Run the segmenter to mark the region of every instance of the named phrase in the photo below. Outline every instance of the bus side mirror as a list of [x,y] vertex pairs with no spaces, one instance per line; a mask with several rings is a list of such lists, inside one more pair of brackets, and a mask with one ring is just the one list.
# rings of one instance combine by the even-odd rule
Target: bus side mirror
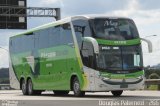
[[97,40],[91,37],[84,37],[83,41],[92,43],[94,49],[94,53],[97,54],[99,54],[99,46],[97,41],[95,41]]
[[149,53],[152,53],[153,52],[152,43],[151,41],[143,38],[140,38],[141,40],[146,42],[148,45],[148,49]]

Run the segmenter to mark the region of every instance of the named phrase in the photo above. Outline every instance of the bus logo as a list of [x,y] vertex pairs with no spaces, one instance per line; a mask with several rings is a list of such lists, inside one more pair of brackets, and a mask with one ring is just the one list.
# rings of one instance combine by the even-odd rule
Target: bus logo
[[48,53],[41,53],[41,58],[51,58],[56,56],[56,52],[52,52]]
[[114,41],[115,44],[126,44],[126,41]]

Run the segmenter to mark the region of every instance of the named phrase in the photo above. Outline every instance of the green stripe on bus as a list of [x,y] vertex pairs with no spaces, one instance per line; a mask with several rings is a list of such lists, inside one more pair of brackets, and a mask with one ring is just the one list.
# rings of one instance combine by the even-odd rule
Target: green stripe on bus
[[109,45],[114,45],[112,46],[117,45],[131,45],[140,44],[141,42],[141,40],[139,39],[128,40],[122,41],[116,41],[106,40],[100,39],[96,39],[98,43],[98,44]]

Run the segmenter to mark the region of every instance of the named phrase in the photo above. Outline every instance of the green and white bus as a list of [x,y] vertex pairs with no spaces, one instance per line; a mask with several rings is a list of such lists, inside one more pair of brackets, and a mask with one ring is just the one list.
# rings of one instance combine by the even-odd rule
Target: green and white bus
[[26,95],[41,94],[42,91],[49,90],[53,90],[54,94],[59,95],[65,95],[69,93],[69,91],[73,91],[75,96],[84,96],[86,92],[106,92],[111,91],[114,96],[120,96],[124,90],[132,90],[143,89],[144,85],[144,76],[141,42],[136,26],[132,19],[121,17],[114,17],[86,15],[87,16],[76,16],[64,19],[51,23],[35,28],[20,34],[14,36],[10,38],[9,44],[10,60],[10,79],[11,87],[16,88],[22,89],[23,94]]

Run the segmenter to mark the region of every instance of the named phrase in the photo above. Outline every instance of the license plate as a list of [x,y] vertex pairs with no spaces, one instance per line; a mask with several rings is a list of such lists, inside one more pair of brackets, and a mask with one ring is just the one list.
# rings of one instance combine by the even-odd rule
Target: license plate
[[128,88],[128,84],[122,84],[121,83],[120,88]]

